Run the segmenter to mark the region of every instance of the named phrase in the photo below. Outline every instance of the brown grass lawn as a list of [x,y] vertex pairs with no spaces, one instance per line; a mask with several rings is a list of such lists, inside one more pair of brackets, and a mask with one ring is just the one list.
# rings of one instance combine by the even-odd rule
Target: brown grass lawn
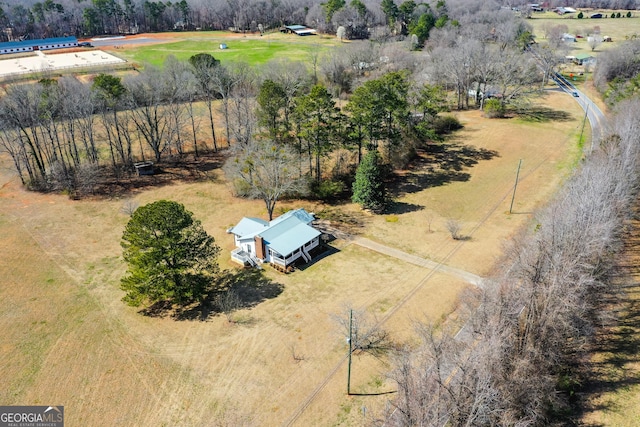
[[[0,186],[0,322],[5,335],[0,348],[0,401],[4,404],[65,404],[68,426],[101,425],[280,425],[291,419],[293,425],[361,425],[365,406],[367,415],[383,407],[391,395],[346,397],[345,334],[331,318],[334,313],[346,314],[346,307],[367,308],[400,343],[410,340],[413,321],[456,324],[457,297],[467,285],[455,278],[375,253],[345,241],[334,241],[337,252],[308,268],[285,276],[266,269],[267,276],[284,287],[281,294],[252,308],[234,313],[234,323],[228,323],[224,316],[213,316],[204,321],[144,317],[120,301],[119,279],[124,272],[119,241],[128,217],[120,211],[126,198],[73,201],[62,195],[45,195],[25,192],[11,175],[7,159],[2,159]],[[438,177],[445,176],[436,154],[426,153],[422,165],[405,172],[407,181],[416,184],[398,196],[393,215],[373,216],[363,214],[352,204],[337,208],[364,218],[364,234],[371,239],[484,276],[501,254],[502,243],[519,229],[534,223],[533,210],[551,197],[578,157],[576,145],[582,113],[572,97],[551,91],[542,103],[569,114],[569,120],[534,123],[517,119],[488,120],[475,111],[456,113],[466,127],[451,142],[475,147],[454,158],[460,166],[435,186],[423,170],[430,166]],[[224,231],[244,216],[266,216],[262,202],[233,199],[220,171],[213,170],[207,182],[170,184],[127,195],[141,204],[165,198],[184,203],[222,247],[221,267],[233,268],[228,260],[233,239]],[[359,393],[381,393],[393,390],[394,384],[386,379],[387,363],[363,355],[354,358],[352,388]],[[452,242],[444,226],[449,217],[459,219],[470,241]],[[524,159],[513,214],[507,214],[518,160]],[[320,212],[322,205],[289,202],[278,205],[281,210],[299,206]],[[496,152],[490,160],[471,161],[482,149]]]
[[584,401],[583,405],[585,412],[581,421],[585,426],[611,426],[630,427],[639,425],[640,415],[640,271],[638,267],[640,259],[640,242],[639,238],[640,222],[636,219],[631,222],[622,253],[618,260],[617,269],[619,276],[613,279],[611,301],[615,301],[607,310],[611,315],[611,320],[596,332],[596,347],[589,366],[593,374],[589,381],[585,386]]

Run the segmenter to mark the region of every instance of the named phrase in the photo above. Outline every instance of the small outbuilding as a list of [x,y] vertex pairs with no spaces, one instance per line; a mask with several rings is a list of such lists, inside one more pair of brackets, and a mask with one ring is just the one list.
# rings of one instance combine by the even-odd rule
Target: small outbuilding
[[575,58],[573,62],[578,65],[586,65],[595,63],[596,59],[594,56],[587,54],[582,53],[584,54],[579,54],[575,55]]
[[138,175],[138,176],[149,175],[154,175],[155,171],[154,169],[153,162],[149,161],[145,161],[141,162],[138,162],[134,163],[134,166]]
[[314,35],[317,33],[315,29],[312,29],[302,25],[289,25],[281,28],[280,31],[284,33],[293,34],[300,36]]

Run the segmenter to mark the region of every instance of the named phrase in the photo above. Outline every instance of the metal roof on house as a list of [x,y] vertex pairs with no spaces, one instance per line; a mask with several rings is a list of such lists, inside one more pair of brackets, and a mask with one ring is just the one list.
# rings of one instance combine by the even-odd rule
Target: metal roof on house
[[307,28],[306,26],[300,25],[289,25],[284,27],[292,31],[301,30],[303,30]]
[[270,227],[265,231],[260,234],[271,249],[286,257],[294,251],[320,235],[320,232],[307,224],[294,215],[292,215]]
[[269,223],[268,222],[258,218],[244,217],[236,226],[229,229],[229,232],[234,234],[241,238],[253,238],[257,234],[269,227]]
[[592,58],[592,56],[588,54],[584,53],[580,54],[575,55],[575,59],[580,60],[585,60],[591,58]]
[[312,29],[305,29],[307,28],[300,30],[295,30],[294,33],[300,36],[310,35],[314,35],[316,34],[316,30]]
[[66,37],[53,38],[30,40],[18,41],[6,42],[0,43],[0,50],[6,49],[17,48],[31,47],[49,45],[63,44],[68,43],[77,43],[77,38],[72,36]]
[[294,216],[304,223],[309,224],[315,219],[313,215],[308,213],[304,208],[297,209],[288,211],[270,222],[270,225],[275,225],[284,220],[292,216]]

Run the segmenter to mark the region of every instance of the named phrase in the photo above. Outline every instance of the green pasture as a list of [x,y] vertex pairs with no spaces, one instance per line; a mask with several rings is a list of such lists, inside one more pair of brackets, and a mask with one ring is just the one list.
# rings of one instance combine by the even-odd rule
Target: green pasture
[[[640,36],[640,13],[637,11],[632,11],[632,17],[610,18],[612,11],[598,10],[583,10],[584,18],[578,19],[576,14],[566,14],[561,16],[554,12],[534,13],[527,23],[531,24],[538,43],[545,43],[544,29],[545,25],[566,25],[570,34],[581,35],[586,36],[583,38],[577,38],[578,41],[570,44],[571,48],[569,55],[574,55],[582,53],[592,53],[591,49],[587,44],[586,33],[596,26],[600,27],[600,35],[611,37],[613,41],[600,44],[593,53],[597,55],[597,53],[616,46],[634,35]],[[588,17],[595,13],[602,13],[604,18],[598,19],[592,19]],[[621,16],[625,16],[628,11],[620,10]]]
[[[128,48],[118,52],[118,54],[133,62],[141,65],[148,64],[161,67],[166,58],[171,55],[180,60],[187,60],[193,55],[200,53],[208,53],[212,55],[223,63],[234,62],[245,62],[251,65],[259,65],[278,58],[286,58],[293,61],[309,62],[314,54],[320,54],[338,43],[334,40],[321,38],[317,36],[300,37],[293,35],[285,35],[275,34],[259,38],[253,37],[214,37],[203,39],[187,39],[158,44],[141,45],[134,48]],[[219,49],[222,43],[227,44],[227,49]]]

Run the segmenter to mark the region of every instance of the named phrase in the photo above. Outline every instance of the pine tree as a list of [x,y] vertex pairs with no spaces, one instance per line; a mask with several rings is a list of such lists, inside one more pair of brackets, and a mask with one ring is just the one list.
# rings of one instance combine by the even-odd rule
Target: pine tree
[[373,149],[364,156],[356,172],[355,180],[353,184],[353,191],[352,202],[360,204],[363,208],[370,209],[375,212],[381,212],[385,207],[387,202],[387,198],[384,180],[384,172],[381,163],[380,154]]
[[121,289],[127,292],[123,300],[133,306],[139,306],[146,302],[151,303],[166,301],[182,305],[203,298],[219,269],[216,259],[220,249],[193,216],[182,204],[173,201],[161,200],[136,209],[126,227],[122,237],[123,257],[128,264],[128,273],[121,281]]

